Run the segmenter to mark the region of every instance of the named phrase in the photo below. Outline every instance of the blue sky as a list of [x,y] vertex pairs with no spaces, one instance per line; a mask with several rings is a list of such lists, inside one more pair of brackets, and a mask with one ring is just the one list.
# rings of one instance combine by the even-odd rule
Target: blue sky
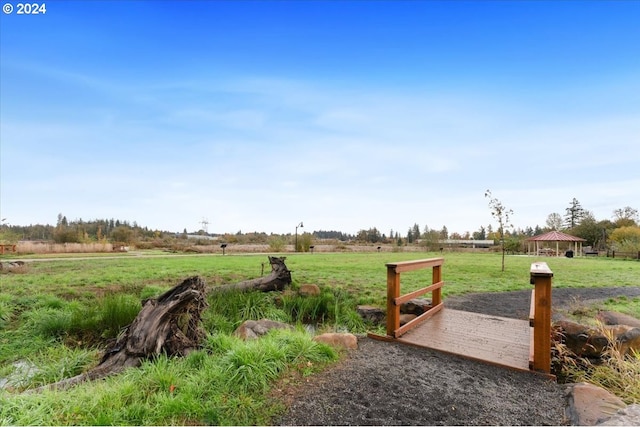
[[337,230],[352,233],[372,227],[404,233],[413,224],[463,233],[493,223],[484,193],[488,189],[512,211],[514,227],[543,226],[550,212],[563,214],[574,197],[599,220],[612,218],[613,209],[640,205],[640,1],[434,2],[202,1],[47,1],[45,15],[31,16],[3,13],[0,19],[0,215],[12,224],[55,223],[58,212],[71,219],[118,218],[165,231],[197,230],[203,217],[208,219],[210,232],[262,231],[289,234],[301,220],[307,230]]

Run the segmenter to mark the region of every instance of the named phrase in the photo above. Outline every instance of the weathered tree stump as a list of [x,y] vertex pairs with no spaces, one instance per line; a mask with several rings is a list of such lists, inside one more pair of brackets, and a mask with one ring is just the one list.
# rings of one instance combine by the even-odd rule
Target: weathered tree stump
[[[53,389],[65,389],[82,382],[94,380],[122,372],[126,368],[139,366],[145,360],[163,353],[172,356],[183,356],[193,349],[197,348],[204,333],[200,326],[202,312],[208,305],[206,298],[206,284],[198,275],[186,279],[175,287],[156,298],[143,301],[141,311],[114,344],[105,351],[100,363],[88,372],[32,390],[39,391],[46,388]],[[272,270],[270,275],[233,284],[224,285],[214,288],[214,292],[244,292],[254,290],[266,292],[284,290],[285,286],[291,284],[291,274],[284,262],[286,257],[269,257]]]
[[45,388],[56,389],[65,389],[82,382],[99,379],[120,372],[129,367],[138,367],[144,360],[162,354],[183,356],[197,346],[204,333],[200,327],[202,311],[207,307],[205,283],[200,277],[195,276],[186,279],[175,287],[156,298],[145,300],[139,314],[112,346],[106,350],[99,364],[88,372],[33,390],[38,391]]

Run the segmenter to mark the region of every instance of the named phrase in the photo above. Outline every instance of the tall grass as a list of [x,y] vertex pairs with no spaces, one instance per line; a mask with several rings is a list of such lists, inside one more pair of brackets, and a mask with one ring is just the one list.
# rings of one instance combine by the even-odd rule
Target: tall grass
[[608,346],[599,362],[592,362],[587,359],[581,359],[576,363],[565,363],[561,372],[568,382],[587,382],[601,387],[620,397],[626,404],[640,404],[640,351],[632,350],[624,354],[609,330],[601,327],[601,331],[609,340]]
[[113,252],[113,247],[111,243],[42,243],[28,242],[19,242],[16,247],[16,251],[21,254],[52,254],[75,253],[90,253]]
[[12,395],[0,392],[0,425],[202,425],[206,424],[229,425],[266,425],[280,408],[276,402],[270,402],[268,395],[269,384],[290,369],[296,369],[297,364],[319,368],[337,358],[336,352],[326,345],[314,341],[305,332],[277,330],[270,333],[259,341],[244,341],[228,336],[223,340],[217,340],[213,347],[207,344],[204,348],[180,359],[170,359],[164,355],[144,363],[140,368],[127,370],[122,374],[97,383],[82,384],[63,393],[48,391],[34,395]]

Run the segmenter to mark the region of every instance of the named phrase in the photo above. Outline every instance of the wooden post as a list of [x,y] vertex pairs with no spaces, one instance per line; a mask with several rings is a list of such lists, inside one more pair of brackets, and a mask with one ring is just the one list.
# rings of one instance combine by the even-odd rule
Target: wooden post
[[387,268],[387,335],[395,338],[395,332],[400,326],[400,306],[395,304],[395,298],[400,297],[400,273],[396,271],[396,267],[393,265],[388,265]]
[[551,367],[551,287],[553,274],[545,262],[537,262],[531,264],[530,277],[531,284],[535,287],[534,317],[533,362],[533,370],[550,373]]
[[[432,268],[432,283],[434,284],[438,283],[442,281],[442,265],[437,265]],[[441,303],[442,299],[441,294],[441,288],[438,288],[432,291],[432,301],[431,306],[434,307]]]

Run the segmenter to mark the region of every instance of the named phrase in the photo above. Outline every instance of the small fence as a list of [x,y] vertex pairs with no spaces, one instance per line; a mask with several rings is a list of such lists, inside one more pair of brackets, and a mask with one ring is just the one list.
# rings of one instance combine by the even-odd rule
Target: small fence
[[16,251],[16,245],[14,244],[0,244],[0,254],[11,253],[15,253]]
[[607,257],[616,258],[627,258],[631,259],[640,260],[640,251],[636,252],[630,252],[616,251],[610,250],[612,251],[607,251]]

